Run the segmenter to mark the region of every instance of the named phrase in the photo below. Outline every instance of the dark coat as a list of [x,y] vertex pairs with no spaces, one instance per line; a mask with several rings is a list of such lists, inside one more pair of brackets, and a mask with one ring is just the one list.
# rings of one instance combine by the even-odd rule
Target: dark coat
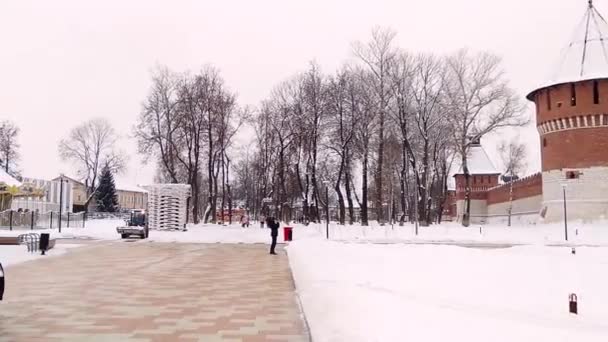
[[271,230],[271,236],[274,237],[278,236],[278,232],[280,225],[277,221],[272,220],[271,222],[270,219],[267,223],[267,225]]

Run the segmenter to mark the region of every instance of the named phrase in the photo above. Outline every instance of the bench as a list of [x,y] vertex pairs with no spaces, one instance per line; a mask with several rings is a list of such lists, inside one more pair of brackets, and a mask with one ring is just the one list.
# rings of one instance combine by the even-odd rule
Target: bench
[[11,237],[5,236],[0,236],[0,245],[18,245],[20,244],[17,236],[9,236]]

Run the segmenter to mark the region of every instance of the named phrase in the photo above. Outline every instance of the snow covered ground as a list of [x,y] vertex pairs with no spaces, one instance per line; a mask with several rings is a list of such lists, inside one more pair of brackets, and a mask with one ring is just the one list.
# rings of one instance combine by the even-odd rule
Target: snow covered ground
[[[564,230],[561,224],[522,227],[476,226],[465,228],[453,223],[421,228],[416,237],[413,226],[339,226],[332,223],[329,228],[330,241],[325,240],[326,226],[322,224],[305,226],[295,225],[294,240],[287,248],[297,288],[315,341],[532,341],[605,341],[608,334],[608,288],[608,224],[600,223],[589,225],[572,222],[569,231],[569,244],[578,246],[576,256],[564,244]],[[188,231],[151,231],[149,241],[162,242],[207,243],[270,243],[269,230],[253,226],[243,229],[237,225],[227,226],[201,224],[188,226]],[[125,223],[119,220],[90,220],[84,228],[71,228],[48,230],[53,238],[120,240],[114,228]],[[26,246],[0,246],[0,260],[5,266],[41,256],[27,253]],[[575,316],[568,314],[568,295],[573,292],[578,295],[580,315]],[[510,248],[468,248],[434,243],[480,246],[517,245]],[[74,245],[60,244],[49,255],[61,254]],[[30,230],[0,231],[0,235],[19,235]]]
[[[567,247],[523,246],[500,249],[478,249],[453,246],[425,245],[344,243],[319,239],[293,241],[287,249],[297,288],[315,341],[481,341],[606,341],[608,334],[608,276],[605,271],[608,264],[608,248],[580,247],[574,256]],[[580,316],[568,314],[568,296],[572,291],[578,295]]]
[[[197,225],[189,225],[187,231],[163,231],[151,230],[149,234],[149,241],[160,242],[205,243],[270,243],[270,229],[261,229],[258,225],[247,228],[242,228],[237,224],[228,226],[224,226],[213,224],[199,224]],[[116,227],[125,225],[123,220],[91,220],[86,223],[86,228],[63,228],[60,234],[57,229],[36,230],[32,231],[26,229],[9,231],[7,230],[0,230],[0,236],[14,236],[31,232],[38,233],[50,233],[52,238],[82,239],[117,240],[121,239],[120,235],[116,232]],[[319,235],[315,227],[296,226],[294,229],[294,237],[300,239]],[[280,233],[279,242],[282,242],[282,230]]]
[[[574,222],[569,223],[569,241],[565,241],[564,225],[560,223],[555,224],[507,227],[495,225],[473,226],[465,228],[456,223],[447,223],[420,228],[416,236],[414,225],[408,224],[402,227],[389,225],[381,226],[373,221],[370,226],[350,225],[341,226],[332,222],[329,227],[330,240],[368,243],[448,243],[481,244],[570,245],[608,246],[608,222],[585,224]],[[269,243],[269,230],[255,225],[243,229],[237,224],[226,226],[211,224],[188,225],[188,231],[150,231],[150,241],[172,242],[214,243],[218,242],[235,243]],[[57,229],[47,230],[34,230],[38,233],[49,232],[52,238],[86,238],[106,240],[116,240],[120,238],[115,229],[125,223],[121,220],[88,220],[85,228],[63,228],[60,234]],[[326,237],[326,224],[320,223],[307,226],[294,225],[294,240],[312,237]],[[0,230],[0,236],[24,234],[31,231],[25,229],[12,231]],[[281,230],[279,241],[283,235]]]
[[[597,245],[608,246],[608,222],[599,222],[591,224],[584,224],[580,222],[569,222],[568,227],[568,242],[565,241],[565,231],[563,223],[544,224],[524,226],[474,225],[466,228],[457,223],[445,223],[428,227],[419,227],[417,236],[414,226],[408,223],[401,227],[397,225],[389,225],[381,226],[373,221],[369,227],[330,224],[329,230],[330,240],[389,243],[405,242],[410,243],[423,243],[434,242],[449,243],[453,242],[466,243],[521,244],[551,245],[556,244],[589,245]],[[324,224],[315,225],[316,230],[324,234],[326,228]]]
[[40,252],[31,253],[27,251],[27,246],[23,245],[0,245],[0,262],[5,267],[27,261],[36,259],[61,255],[67,252],[68,249],[83,246],[78,244],[57,244],[51,250],[47,251],[46,256],[42,256]]

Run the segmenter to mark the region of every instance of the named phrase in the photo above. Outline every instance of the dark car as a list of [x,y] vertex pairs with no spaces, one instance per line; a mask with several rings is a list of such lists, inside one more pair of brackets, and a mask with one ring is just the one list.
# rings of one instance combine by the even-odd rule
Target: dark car
[[0,300],[2,300],[5,286],[4,273],[4,272],[1,262],[0,265]]

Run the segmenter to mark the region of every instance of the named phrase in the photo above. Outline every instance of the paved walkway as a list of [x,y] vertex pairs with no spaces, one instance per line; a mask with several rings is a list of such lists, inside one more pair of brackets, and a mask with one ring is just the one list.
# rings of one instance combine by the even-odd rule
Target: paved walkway
[[262,245],[188,244],[120,241],[78,248],[63,256],[41,259],[17,265],[6,270],[7,288],[4,301],[0,303],[0,341],[207,341],[309,341],[294,292],[294,287],[286,255],[282,250],[277,257],[268,255],[267,247]]

